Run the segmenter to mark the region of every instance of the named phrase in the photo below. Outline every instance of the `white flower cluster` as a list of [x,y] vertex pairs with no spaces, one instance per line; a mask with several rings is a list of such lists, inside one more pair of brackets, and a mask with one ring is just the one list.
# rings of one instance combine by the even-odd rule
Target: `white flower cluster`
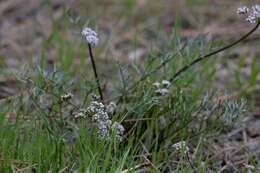
[[83,37],[86,41],[86,42],[92,46],[97,46],[99,42],[98,34],[93,30],[90,28],[87,27],[83,29],[81,33]]
[[110,117],[112,117],[112,116],[115,112],[117,107],[115,103],[114,102],[110,102],[106,107],[106,110]]
[[162,80],[161,84],[160,82],[156,82],[152,84],[155,88],[155,90],[156,88],[155,93],[160,96],[165,96],[169,94],[169,88],[171,85],[171,83],[170,82],[166,80]]
[[87,110],[90,114],[94,114],[101,111],[102,110],[106,109],[105,108],[104,104],[100,102],[96,101],[91,101],[89,106],[88,106]]
[[86,118],[87,116],[87,110],[83,109],[81,109],[76,113],[75,112],[74,116],[76,119],[81,118]]
[[109,115],[112,115],[115,111],[116,107],[115,103],[111,102],[106,108],[104,104],[100,102],[96,101],[91,101],[90,105],[88,106],[87,111],[92,117],[92,122],[96,123],[98,131],[98,137],[104,139],[110,139],[111,137],[111,132],[115,132],[116,136],[119,141],[122,141],[123,138],[122,137],[124,132],[124,128],[120,123],[116,122],[113,123],[113,125]]
[[116,137],[120,142],[123,141],[123,136],[125,129],[124,128],[120,123],[116,122],[112,125],[112,133],[113,131],[116,135]]
[[184,154],[185,154],[189,152],[189,148],[185,141],[180,141],[180,142],[173,144],[172,147],[176,150],[180,152],[182,152],[183,150]]
[[108,115],[106,111],[105,112],[105,107],[103,103],[96,101],[91,101],[87,109],[87,111],[92,117],[92,122],[97,123],[98,132],[98,137],[101,138],[108,138],[109,136],[109,130],[112,123],[112,121],[110,120]]
[[71,93],[65,93],[65,94],[61,96],[61,101],[65,102],[69,100],[73,97],[73,94]]
[[249,8],[245,6],[241,7],[240,6],[237,10],[237,13],[240,14],[247,14],[249,12]]
[[260,19],[260,5],[256,5],[252,6],[251,8],[249,8],[245,6],[241,7],[237,9],[237,13],[240,14],[247,15],[247,16],[246,20],[251,23],[255,23],[259,21]]

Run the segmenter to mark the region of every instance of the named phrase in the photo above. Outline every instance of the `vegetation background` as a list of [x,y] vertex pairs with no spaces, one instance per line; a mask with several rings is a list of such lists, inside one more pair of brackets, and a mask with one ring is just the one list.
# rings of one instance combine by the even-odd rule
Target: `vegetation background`
[[[142,168],[144,172],[167,172],[176,171],[183,172],[194,171],[186,161],[175,157],[174,153],[164,154],[170,151],[161,148],[159,143],[149,138],[157,137],[156,123],[136,125],[135,137],[145,140],[136,142],[136,138],[130,138],[122,145],[115,146],[104,143],[100,144],[100,148],[88,142],[88,137],[81,131],[83,135],[81,142],[89,147],[81,148],[78,142],[76,146],[65,145],[58,136],[65,133],[55,129],[57,140],[49,139],[49,131],[44,129],[45,123],[31,123],[35,116],[42,113],[44,109],[38,110],[33,105],[35,101],[23,101],[32,99],[28,94],[32,88],[47,85],[45,78],[52,75],[52,80],[61,80],[58,88],[52,88],[52,94],[59,94],[70,91],[75,95],[74,103],[82,103],[81,96],[96,91],[91,80],[92,76],[86,46],[82,43],[80,32],[83,26],[90,26],[96,29],[100,37],[100,44],[94,51],[103,88],[107,99],[116,99],[119,93],[124,93],[124,87],[130,85],[146,72],[146,67],[154,68],[169,55],[178,54],[174,61],[139,86],[129,99],[124,100],[115,119],[123,120],[122,115],[130,116],[124,124],[129,130],[127,122],[138,121],[134,114],[145,115],[141,118],[154,118],[156,111],[161,113],[159,108],[151,108],[146,105],[152,97],[152,89],[148,87],[153,82],[168,78],[179,67],[189,61],[224,44],[234,41],[250,30],[254,26],[249,24],[240,16],[236,15],[236,9],[241,6],[259,3],[259,1],[213,0],[105,0],[0,0],[0,129],[0,172],[71,172],[77,170],[81,172],[112,172],[137,171],[130,169],[143,163],[149,162],[150,166]],[[164,101],[184,104],[184,108],[176,108],[181,115],[195,113],[188,108],[201,100],[208,93],[214,92],[212,98],[237,99],[243,98],[247,100],[247,110],[238,123],[229,128],[215,132],[209,128],[207,135],[197,135],[187,129],[197,129],[192,126],[184,126],[187,130],[180,129],[180,133],[175,133],[173,127],[163,134],[168,138],[163,146],[182,140],[190,141],[192,163],[199,172],[237,172],[248,171],[257,172],[260,168],[259,162],[260,152],[260,54],[259,43],[260,29],[241,44],[216,56],[185,74],[172,91],[176,96]],[[121,70],[129,75],[126,82],[122,87],[119,79]],[[57,68],[62,74],[62,80],[49,72]],[[24,83],[25,79],[30,79],[37,82],[33,84]],[[184,52],[176,51],[187,42]],[[135,110],[127,114],[124,112],[131,107]],[[31,134],[37,126],[43,129]],[[165,106],[165,115],[172,108]],[[132,104],[140,99],[139,106]],[[186,121],[180,121],[180,127]],[[46,147],[49,143],[55,147]],[[107,155],[101,156],[108,149]],[[100,169],[100,162],[105,165]],[[103,162],[98,158],[104,158]],[[44,75],[46,69],[48,74]]]

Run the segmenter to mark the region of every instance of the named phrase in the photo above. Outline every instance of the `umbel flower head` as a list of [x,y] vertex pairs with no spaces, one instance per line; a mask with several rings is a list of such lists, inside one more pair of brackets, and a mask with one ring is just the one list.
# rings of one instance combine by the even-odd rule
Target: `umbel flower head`
[[156,82],[152,84],[155,88],[155,90],[156,88],[155,93],[160,96],[165,96],[169,94],[169,89],[171,85],[171,84],[170,82],[166,80],[162,80],[161,84],[160,82]]
[[250,23],[257,23],[260,19],[260,5],[256,4],[258,5],[255,5],[250,8],[249,8],[245,6],[241,7],[237,9],[237,13],[240,14],[247,15],[247,16],[246,20]]
[[65,93],[65,94],[61,96],[61,101],[65,102],[66,101],[70,100],[73,96],[73,94],[71,93]]
[[237,13],[240,14],[247,14],[249,12],[249,8],[245,6],[241,6],[243,7],[240,7],[237,9]]
[[[88,113],[92,118],[92,122],[95,123],[95,124],[97,128],[97,134],[100,139],[103,139],[110,140],[111,138],[112,133],[115,132],[116,136],[116,138],[120,143],[123,140],[124,128],[120,123],[116,122],[115,121],[112,125],[111,117],[115,111],[116,107],[116,105],[114,102],[110,102],[108,106],[107,107],[101,102],[94,100],[93,102],[92,100],[87,108],[86,113]],[[79,117],[83,117],[85,114],[85,112],[80,112],[82,113],[77,116]]]
[[81,33],[82,37],[86,40],[86,42],[92,46],[97,46],[99,42],[98,34],[93,30],[91,28],[87,27],[83,29]]

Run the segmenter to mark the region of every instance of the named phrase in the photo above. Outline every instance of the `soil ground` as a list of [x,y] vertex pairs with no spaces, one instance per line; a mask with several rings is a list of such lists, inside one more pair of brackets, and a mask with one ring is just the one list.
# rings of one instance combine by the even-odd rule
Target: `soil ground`
[[[148,50],[147,48],[153,46],[152,42],[159,42],[159,45],[163,46],[163,42],[167,41],[167,37],[172,33],[177,17],[181,20],[182,26],[180,33],[182,37],[188,39],[193,38],[199,35],[203,36],[208,40],[222,40],[225,42],[231,42],[248,31],[252,27],[240,17],[236,15],[236,9],[243,4],[243,0],[220,0],[202,1],[165,0],[161,1],[151,0],[145,0],[127,1],[121,2],[113,0],[79,1],[70,1],[54,0],[50,1],[40,0],[0,0],[0,68],[2,65],[0,77],[0,98],[4,98],[19,93],[19,89],[16,85],[15,76],[12,75],[14,71],[18,71],[32,58],[35,62],[39,58],[44,42],[52,32],[53,26],[53,21],[59,21],[66,12],[70,18],[69,20],[78,21],[80,15],[81,22],[89,20],[95,23],[106,37],[110,37],[108,49],[109,54],[120,59],[121,61],[126,63],[133,58],[142,60]],[[235,79],[235,72],[239,67],[242,79],[247,80],[254,57],[257,59],[257,66],[260,65],[260,54],[259,43],[260,29],[255,34],[248,39],[245,44],[241,44],[228,53],[229,58],[225,67],[221,62],[217,73],[218,82],[216,84],[220,89],[227,88],[227,82],[231,97],[240,96],[241,89],[249,94],[250,101],[254,102],[254,106],[251,107],[248,114],[243,121],[243,126],[238,127],[227,133],[217,138],[210,149],[216,153],[215,159],[219,160],[223,160],[223,170],[229,167],[234,167],[236,170],[239,165],[247,166],[250,171],[249,159],[254,155],[260,156],[260,74],[258,74],[258,78],[256,86],[251,88],[246,86],[235,87],[231,84]],[[72,38],[73,30],[78,27],[68,29],[61,32],[68,40]],[[48,61],[55,61],[54,51],[55,47],[48,50]],[[242,54],[245,59],[245,64],[240,68],[237,60]],[[133,47],[132,37],[137,37],[137,44]],[[161,32],[154,36],[157,29]],[[99,55],[104,58],[107,55]]]

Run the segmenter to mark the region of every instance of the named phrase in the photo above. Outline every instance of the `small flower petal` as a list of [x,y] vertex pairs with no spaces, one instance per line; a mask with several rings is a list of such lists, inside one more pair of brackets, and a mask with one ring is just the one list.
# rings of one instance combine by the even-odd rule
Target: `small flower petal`
[[91,28],[87,27],[83,29],[81,33],[83,37],[86,41],[86,42],[92,46],[97,46],[99,42],[98,34],[93,30]]
[[249,8],[245,6],[241,7],[240,6],[237,10],[237,14],[247,14],[249,12]]
[[163,80],[162,83],[163,87],[164,87],[168,89],[171,85],[171,83],[167,80]]
[[159,82],[156,82],[151,85],[153,86],[157,89],[159,89],[161,85]]

